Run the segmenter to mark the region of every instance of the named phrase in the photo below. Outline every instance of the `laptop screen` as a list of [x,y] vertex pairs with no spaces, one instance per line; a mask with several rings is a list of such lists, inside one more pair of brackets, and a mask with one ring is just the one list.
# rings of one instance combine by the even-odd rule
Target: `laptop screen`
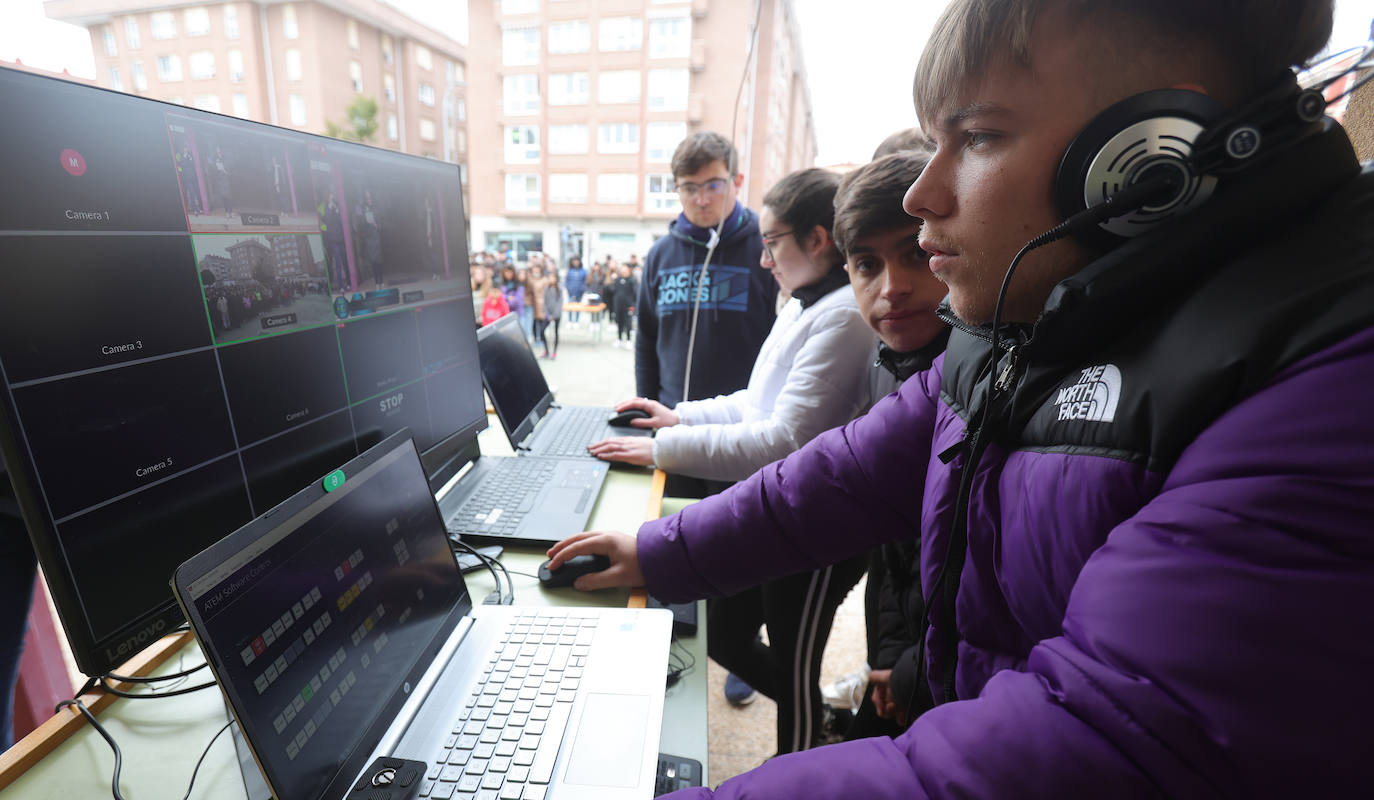
[[318,484],[189,562],[177,574],[178,592],[195,623],[197,633],[239,715],[246,736],[278,797],[315,798],[351,759],[365,758],[375,744],[378,725],[387,725],[405,699],[403,690],[432,659],[436,640],[457,605],[467,611],[466,592],[416,452],[408,435],[396,434],[344,468],[346,481],[328,493]]
[[512,445],[522,442],[532,430],[534,425],[552,402],[551,393],[535,358],[521,331],[516,315],[512,314],[478,330],[479,359],[484,385]]

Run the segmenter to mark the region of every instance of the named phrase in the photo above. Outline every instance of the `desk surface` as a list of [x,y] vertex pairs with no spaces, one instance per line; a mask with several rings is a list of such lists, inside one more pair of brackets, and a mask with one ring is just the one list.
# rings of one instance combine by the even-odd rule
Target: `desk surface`
[[[131,797],[181,797],[197,757],[228,719],[219,691],[206,690],[174,698],[142,701],[118,700],[98,716],[123,750],[121,790]],[[0,798],[32,800],[109,797],[114,754],[95,730],[84,724],[66,741],[0,791]],[[707,762],[705,610],[699,608],[700,627],[697,636],[682,640],[677,650],[685,649],[697,664],[667,695],[659,750]],[[634,532],[646,517],[652,475],[647,471],[613,469],[594,508],[590,527]],[[215,742],[199,771],[193,796],[197,800],[243,800],[245,792],[231,738],[227,732]],[[625,606],[630,596],[624,589],[585,593],[570,589],[544,590],[535,578],[512,574],[517,604],[540,606]],[[501,560],[511,570],[534,575],[545,557],[540,549],[509,546]],[[168,674],[202,662],[198,646],[192,641],[153,673]],[[481,436],[482,451],[493,454],[511,452],[498,425],[494,425]],[[480,599],[494,588],[489,572],[482,570],[466,574],[470,594]],[[11,757],[28,739],[0,758],[0,783],[15,772]],[[191,676],[198,682],[208,679],[208,671]]]

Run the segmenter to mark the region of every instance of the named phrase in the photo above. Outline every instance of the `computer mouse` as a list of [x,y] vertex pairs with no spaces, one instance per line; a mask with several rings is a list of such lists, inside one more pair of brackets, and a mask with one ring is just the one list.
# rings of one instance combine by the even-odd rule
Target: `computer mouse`
[[608,418],[607,422],[610,426],[617,427],[631,427],[631,421],[637,419],[647,419],[651,417],[650,414],[640,409],[629,409],[615,414]]
[[550,570],[548,559],[538,568],[538,576],[541,583],[545,588],[559,588],[570,587],[578,577],[607,569],[611,563],[607,556],[596,554],[574,556],[556,570]]

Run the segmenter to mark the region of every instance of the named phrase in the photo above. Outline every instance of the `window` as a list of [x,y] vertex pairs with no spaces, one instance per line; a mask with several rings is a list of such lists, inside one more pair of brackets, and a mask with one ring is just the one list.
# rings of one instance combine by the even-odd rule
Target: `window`
[[460,122],[466,121],[466,106],[465,99],[459,98],[457,101],[457,117]]
[[650,19],[649,46],[651,58],[684,58],[690,56],[690,17],[683,17]]
[[562,125],[551,125],[549,129],[549,153],[554,154],[584,154],[588,152],[589,146],[589,130],[586,124],[564,124]]
[[503,83],[503,103],[504,113],[508,115],[538,114],[540,100],[539,96],[538,75],[531,74],[505,76]]
[[383,34],[381,38],[382,55],[386,65],[392,65],[394,58],[394,41],[389,34]]
[[426,47],[422,45],[416,45],[415,50],[415,60],[418,66],[423,69],[428,70],[432,70],[432,55],[430,50]]
[[220,99],[217,95],[197,95],[193,100],[193,106],[199,109],[218,113],[221,110]]
[[247,95],[243,93],[234,93],[231,98],[232,115],[242,118],[248,118],[250,115]]
[[434,89],[431,84],[424,82],[420,82],[418,89],[418,98],[421,103],[427,106],[434,106],[436,101],[436,97]]
[[125,36],[127,46],[131,49],[139,49],[141,46],[141,40],[140,31],[137,19],[134,17],[125,17]]
[[299,31],[296,10],[293,4],[287,4],[282,7],[282,27],[284,39],[293,40],[299,38]]
[[306,105],[304,96],[299,94],[291,94],[289,97],[289,109],[291,124],[299,127],[307,125]]
[[674,151],[678,145],[687,136],[687,127],[685,122],[651,122],[646,125],[646,161],[666,163],[670,162]]
[[589,98],[589,81],[587,72],[551,74],[549,78],[549,104],[561,106],[568,105],[585,105]]
[[642,20],[636,17],[615,17],[602,19],[599,24],[599,35],[598,46],[601,51],[631,51],[640,49],[642,40]]
[[419,121],[419,135],[422,140],[429,141],[434,141],[436,137],[436,126],[432,119],[422,118]]
[[637,174],[602,174],[597,176],[597,202],[608,204],[634,204],[637,200]]
[[630,123],[611,123],[598,125],[598,153],[637,153],[639,149],[638,125]]
[[460,84],[465,84],[465,73],[464,64],[454,62],[449,65],[451,68],[450,81]]
[[151,15],[151,26],[154,39],[161,40],[171,39],[177,36],[175,17],[172,12],[156,12]]
[[146,91],[148,86],[145,69],[142,61],[137,60],[132,63],[132,78],[135,91]]
[[636,70],[619,70],[601,72],[598,77],[598,103],[638,103],[640,99],[640,73]]
[[661,173],[648,175],[646,182],[646,209],[650,211],[665,211],[676,212],[681,210],[681,203],[671,174]]
[[107,56],[113,57],[118,55],[116,39],[112,28],[108,26],[104,26],[102,35],[104,47]]
[[293,48],[286,50],[285,54],[286,58],[286,69],[287,79],[291,81],[298,81],[302,80],[303,74],[301,55],[299,50]]
[[655,69],[648,72],[648,111],[683,111],[687,109],[689,86],[689,73],[687,69]]
[[393,141],[397,140],[399,137],[398,124],[398,116],[394,113],[389,113],[387,117],[387,130],[388,138]]
[[238,18],[236,6],[229,4],[225,4],[223,8],[223,25],[226,38],[231,39],[238,39],[240,35]]
[[174,96],[166,99],[167,102],[178,105],[184,105],[184,99],[180,96]]
[[176,55],[157,57],[157,71],[160,82],[170,82],[182,80],[182,73],[180,57]]
[[505,126],[505,163],[514,164],[537,163],[540,159],[539,135],[537,126],[521,125],[523,126]]
[[567,22],[551,23],[549,27],[549,53],[554,54],[583,53],[590,50],[590,24],[586,21],[571,21]]
[[232,82],[243,82],[244,78],[244,64],[242,52],[237,49],[230,49],[227,54],[228,58],[229,77]]
[[108,68],[109,87],[118,91],[122,91],[123,87],[119,66],[113,66]]
[[536,174],[506,174],[506,209],[513,211],[537,211],[540,207],[540,176]]
[[360,38],[358,25],[356,19],[350,18],[346,22],[346,32],[348,44],[350,48],[356,50],[360,49]]
[[588,183],[587,174],[549,174],[549,203],[587,203]]
[[187,36],[207,36],[210,32],[210,24],[209,9],[202,7],[193,7],[185,10],[183,20]]
[[349,72],[353,90],[356,93],[363,93],[362,66],[360,62],[356,61],[350,61],[349,66]]
[[202,80],[213,79],[216,73],[214,53],[210,51],[197,51],[190,54],[189,58],[191,78],[195,80]]
[[537,12],[539,7],[538,0],[501,0],[501,13],[506,14],[512,14],[533,13]]
[[385,97],[388,102],[394,102],[396,98],[395,95],[395,82],[394,77],[390,72],[383,75],[384,89],[384,93]]
[[508,27],[503,29],[502,64],[509,66],[532,65],[539,63],[540,47],[540,29],[536,26],[524,26],[520,27]]
[[467,149],[467,141],[465,129],[461,128],[457,130],[457,148],[460,153],[465,153]]

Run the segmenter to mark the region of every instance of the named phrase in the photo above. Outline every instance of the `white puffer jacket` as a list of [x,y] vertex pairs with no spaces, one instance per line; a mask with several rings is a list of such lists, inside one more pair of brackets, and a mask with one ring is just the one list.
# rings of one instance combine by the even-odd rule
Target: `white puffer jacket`
[[682,424],[658,430],[652,453],[656,466],[669,472],[717,480],[740,480],[803,446],[821,432],[847,423],[868,406],[871,356],[876,336],[858,311],[852,289],[847,283],[804,309],[796,297],[784,304],[755,362],[747,387],[734,393],[703,400],[682,402],[675,407]]

